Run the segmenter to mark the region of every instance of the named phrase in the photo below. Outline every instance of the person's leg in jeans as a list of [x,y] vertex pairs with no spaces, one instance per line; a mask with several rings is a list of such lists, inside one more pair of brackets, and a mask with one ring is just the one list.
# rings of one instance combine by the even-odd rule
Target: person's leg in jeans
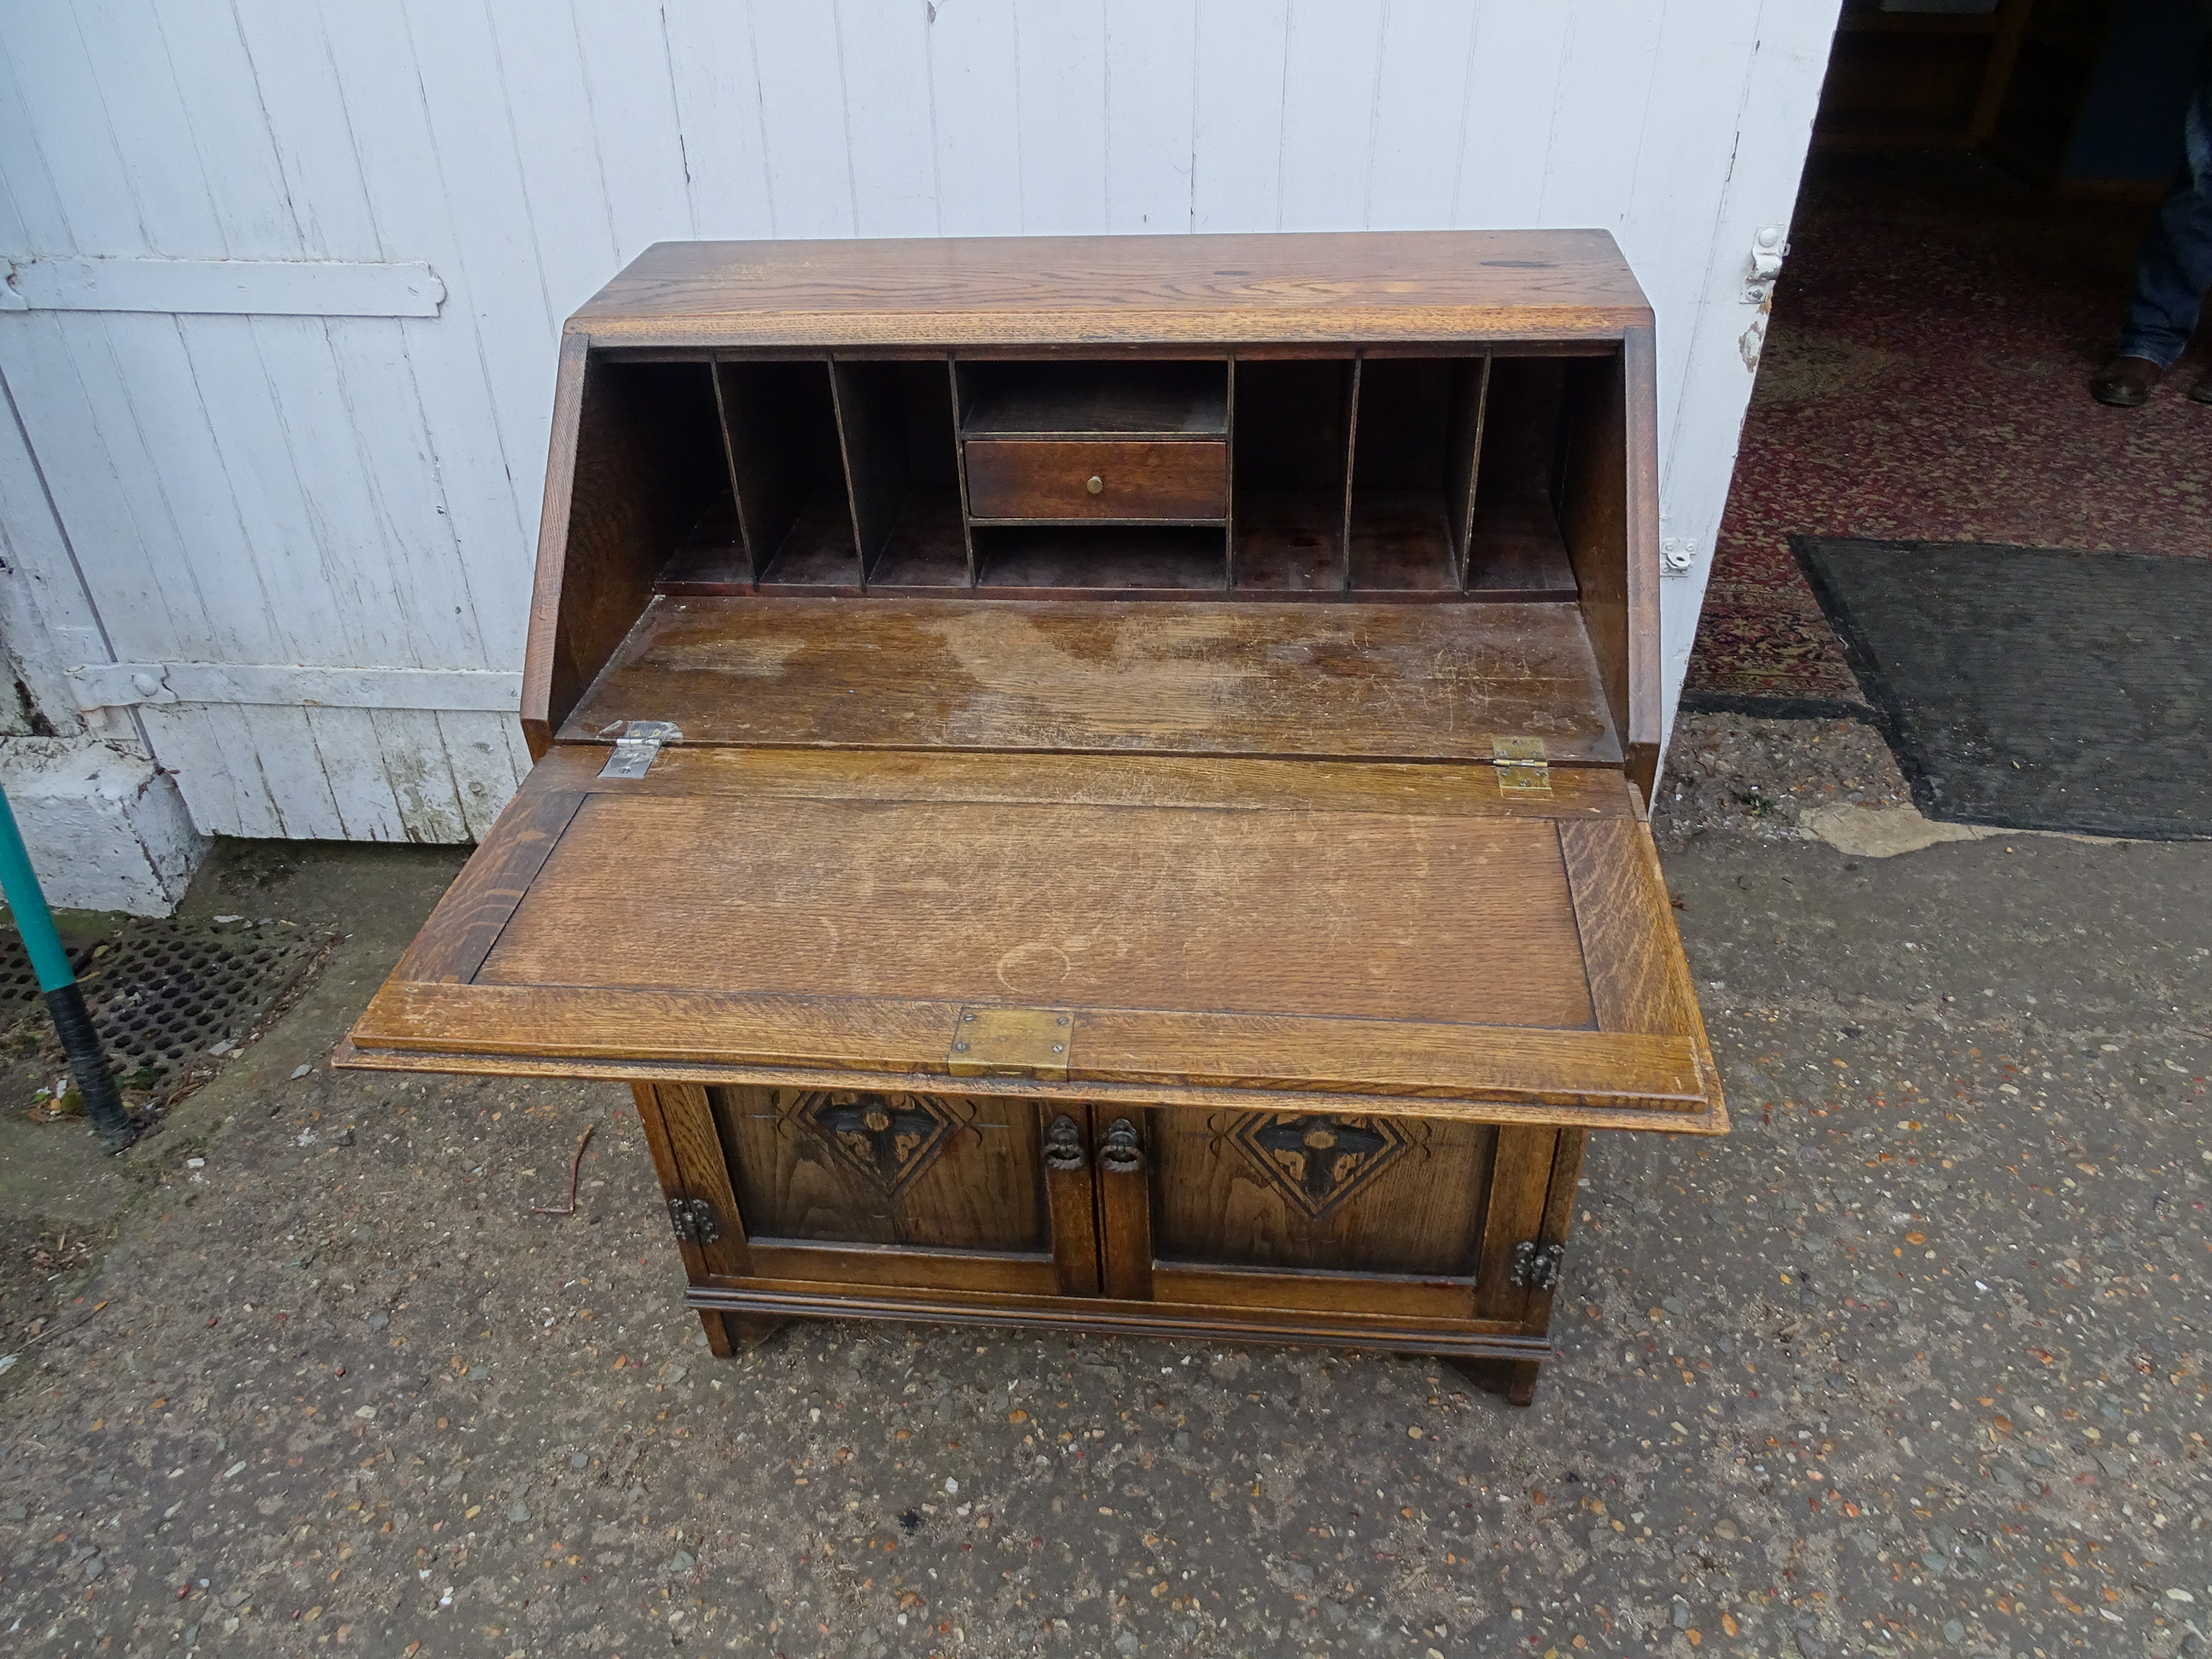
[[[2207,45],[2185,122],[2185,175],[2164,201],[2140,257],[2128,313],[2116,355],[2092,383],[2093,394],[2100,401],[2128,408],[2143,404],[2164,372],[2183,356],[2197,327],[2207,290],[2212,290],[2212,42]],[[2206,376],[2189,395],[2212,403],[2212,375]]]

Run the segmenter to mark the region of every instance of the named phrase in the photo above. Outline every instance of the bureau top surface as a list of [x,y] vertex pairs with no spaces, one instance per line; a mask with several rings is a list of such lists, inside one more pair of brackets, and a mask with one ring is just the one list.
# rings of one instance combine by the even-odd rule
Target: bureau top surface
[[647,249],[578,312],[569,325],[601,346],[1006,346],[1073,344],[1362,343],[1602,339],[1650,323],[1649,305],[1611,235],[1601,229],[811,240],[662,242]]

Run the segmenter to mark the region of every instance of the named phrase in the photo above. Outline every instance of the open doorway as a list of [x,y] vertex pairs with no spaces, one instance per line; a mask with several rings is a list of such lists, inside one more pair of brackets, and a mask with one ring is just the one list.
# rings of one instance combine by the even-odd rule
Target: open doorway
[[2115,410],[2092,401],[2087,383],[2115,346],[2142,239],[2182,161],[2182,129],[2207,21],[2198,0],[1845,0],[1685,690],[1683,708],[1784,718],[1884,717],[1859,658],[1807,578],[1806,542],[1820,538],[2203,556],[2212,553],[2212,407],[2183,395],[2202,371],[2209,329],[2147,407]]

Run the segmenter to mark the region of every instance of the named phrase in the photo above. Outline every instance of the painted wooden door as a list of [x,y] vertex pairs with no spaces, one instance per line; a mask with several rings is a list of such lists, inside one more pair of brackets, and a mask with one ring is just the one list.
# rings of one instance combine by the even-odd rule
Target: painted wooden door
[[0,379],[33,456],[99,618],[70,648],[89,705],[132,708],[204,829],[243,835],[457,840],[481,834],[526,764],[512,725],[559,319],[656,239],[1601,225],[1619,237],[1658,313],[1664,533],[1698,550],[1690,580],[1666,586],[1669,694],[1680,680],[1757,349],[1741,273],[1754,226],[1787,220],[1834,18],[1835,0],[1330,4],[1325,0],[1164,0],[1017,9],[1008,0],[607,0],[588,6],[253,0],[213,9],[180,0],[58,0],[10,7],[0,53]]

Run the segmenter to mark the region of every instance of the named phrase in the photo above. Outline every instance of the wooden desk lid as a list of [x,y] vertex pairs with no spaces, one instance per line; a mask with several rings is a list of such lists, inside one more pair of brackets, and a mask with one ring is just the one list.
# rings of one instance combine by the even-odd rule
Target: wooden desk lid
[[1717,1133],[1725,1117],[1648,836],[1617,770],[1554,767],[1550,797],[1508,795],[1492,766],[1050,755],[882,756],[858,751],[674,748],[635,781],[599,778],[605,749],[564,744],[538,768],[353,1032],[351,1063],[407,1068],[944,1089],[981,1070],[994,1091],[1285,1110],[1336,1109]]
[[1650,307],[1609,233],[1599,229],[656,243],[576,313],[568,329],[599,346],[876,347],[1206,344],[1607,339],[1650,324]]

